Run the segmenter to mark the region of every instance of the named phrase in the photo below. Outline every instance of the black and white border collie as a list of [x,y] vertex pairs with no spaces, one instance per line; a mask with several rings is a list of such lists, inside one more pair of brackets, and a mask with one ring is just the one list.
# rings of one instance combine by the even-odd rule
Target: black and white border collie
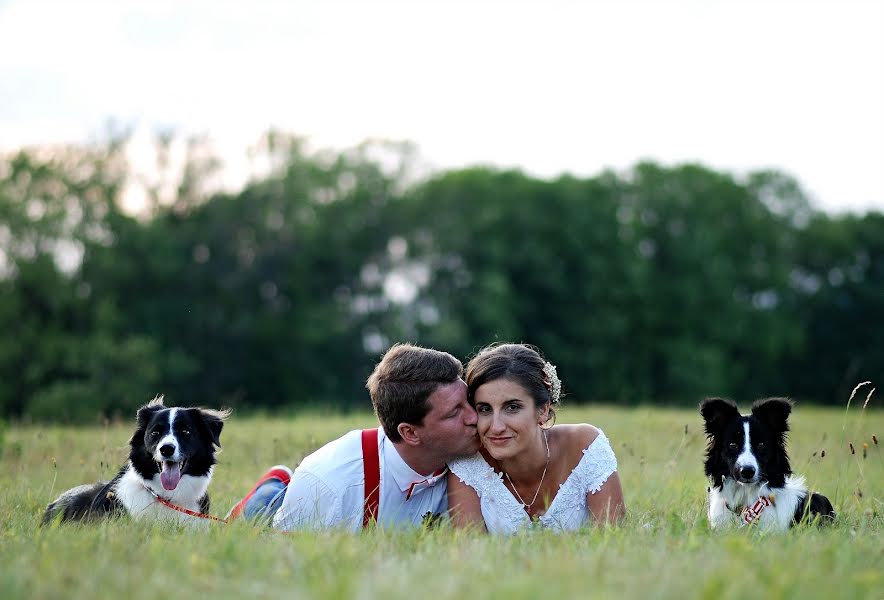
[[82,485],[65,492],[45,508],[43,524],[56,520],[92,520],[116,514],[128,514],[135,518],[194,524],[207,521],[175,510],[161,503],[157,496],[177,506],[199,513],[208,513],[210,504],[207,491],[216,461],[216,448],[220,447],[220,434],[230,410],[219,411],[201,408],[165,407],[161,395],[137,410],[137,427],[129,442],[130,448],[128,461],[111,481]]
[[766,530],[784,531],[806,518],[820,518],[821,523],[835,519],[834,509],[826,497],[815,493],[808,493],[804,477],[792,475],[786,448],[789,415],[794,403],[786,398],[772,398],[756,401],[749,416],[741,415],[735,403],[724,398],[708,398],[699,407],[704,420],[708,443],[705,460],[705,473],[712,480],[708,493],[708,517],[712,528],[753,525]]

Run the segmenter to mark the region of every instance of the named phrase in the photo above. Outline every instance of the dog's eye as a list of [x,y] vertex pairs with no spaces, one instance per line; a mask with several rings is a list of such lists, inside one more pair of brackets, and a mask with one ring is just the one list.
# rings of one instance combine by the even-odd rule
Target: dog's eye
[[728,445],[729,449],[733,450],[737,450],[738,449],[738,445],[737,444],[732,442]]
[[159,432],[158,431],[154,431],[150,433],[151,438],[152,437],[157,437],[159,436]]
[[760,450],[765,448],[765,444],[764,442],[760,442],[757,444],[757,448]]
[[180,431],[180,434],[184,436],[189,436],[191,431],[184,429]]

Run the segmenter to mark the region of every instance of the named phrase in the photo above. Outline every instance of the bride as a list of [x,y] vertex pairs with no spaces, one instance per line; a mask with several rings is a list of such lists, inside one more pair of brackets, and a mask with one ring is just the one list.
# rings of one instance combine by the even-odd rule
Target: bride
[[589,522],[608,523],[619,521],[626,513],[615,455],[603,431],[589,424],[546,426],[555,419],[554,407],[558,405],[561,386],[554,366],[544,360],[534,348],[521,344],[502,344],[485,347],[468,364],[466,374],[469,399],[478,413],[478,430],[483,449],[473,457],[456,460],[449,464],[448,497],[452,523],[458,527],[482,527],[493,533],[512,533],[532,525],[559,530],[579,529]]

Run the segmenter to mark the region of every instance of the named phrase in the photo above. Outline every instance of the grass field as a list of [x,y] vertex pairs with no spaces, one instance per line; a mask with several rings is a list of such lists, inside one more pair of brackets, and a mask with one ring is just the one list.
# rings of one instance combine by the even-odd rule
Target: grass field
[[[832,500],[839,515],[838,523],[828,528],[802,527],[787,534],[764,535],[748,530],[713,534],[707,527],[701,457],[705,443],[698,414],[691,410],[632,409],[568,407],[560,415],[560,422],[589,421],[605,429],[617,454],[629,515],[621,527],[562,535],[535,533],[506,539],[442,529],[405,532],[374,531],[358,535],[334,533],[284,535],[238,523],[196,532],[123,520],[88,526],[38,527],[40,514],[46,503],[70,486],[112,476],[125,456],[130,424],[93,428],[7,426],[0,445],[0,598],[85,598],[230,597],[432,598],[595,597],[664,598],[884,598],[884,456],[871,437],[884,438],[884,412],[853,407],[849,411],[800,407],[793,415],[790,447],[794,469]],[[222,515],[267,466],[280,462],[294,464],[313,449],[348,430],[373,424],[373,416],[367,414],[344,416],[308,415],[286,419],[232,417],[222,435],[223,452],[210,489],[214,513]]]

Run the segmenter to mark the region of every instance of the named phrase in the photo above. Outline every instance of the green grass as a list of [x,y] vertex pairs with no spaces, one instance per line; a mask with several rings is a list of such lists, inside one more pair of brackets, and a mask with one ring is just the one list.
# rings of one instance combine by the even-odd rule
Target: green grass
[[[617,453],[629,515],[621,527],[562,535],[541,532],[506,539],[442,529],[404,532],[376,531],[363,534],[315,533],[282,534],[237,523],[194,533],[172,527],[120,520],[89,526],[38,527],[40,514],[45,504],[69,486],[112,476],[121,462],[130,430],[128,423],[101,428],[7,427],[0,457],[0,598],[124,598],[191,597],[284,597],[497,598],[556,596],[664,598],[884,597],[884,510],[884,456],[872,436],[884,437],[884,412],[800,407],[793,416],[791,448],[793,467],[833,501],[840,518],[831,528],[802,527],[785,534],[763,535],[754,531],[710,532],[704,514],[705,487],[701,459],[705,443],[698,414],[688,410],[589,408],[571,407],[562,412],[560,422],[589,421],[605,429]],[[223,514],[265,468],[280,461],[293,464],[316,447],[350,429],[372,425],[372,415],[343,416],[309,415],[290,419],[244,418],[234,415],[222,435],[224,450],[211,489],[215,514]]]

